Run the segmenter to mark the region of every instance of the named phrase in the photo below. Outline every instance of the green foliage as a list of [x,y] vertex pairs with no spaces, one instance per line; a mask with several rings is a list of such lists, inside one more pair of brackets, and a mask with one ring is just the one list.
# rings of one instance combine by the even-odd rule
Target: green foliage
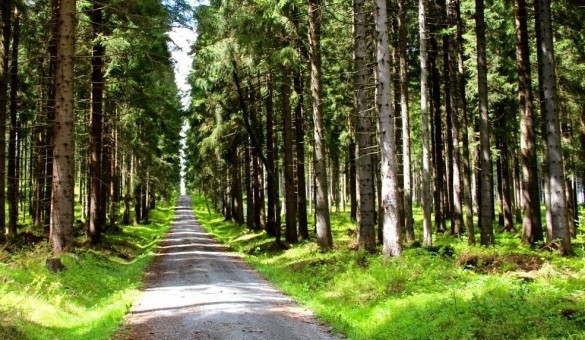
[[62,256],[62,261],[67,269],[58,273],[50,273],[45,266],[45,259],[50,257],[50,249],[45,243],[23,248],[13,253],[0,250],[0,339],[108,339],[120,325],[124,316],[138,295],[144,269],[153,257],[156,246],[168,228],[173,217],[173,211],[169,206],[151,212],[152,224],[124,227],[120,232],[105,234],[103,244],[89,249],[83,245],[77,246]]
[[[355,226],[349,220],[345,212],[331,215],[336,247],[333,252],[321,253],[313,242],[304,242],[285,250],[280,249],[262,232],[252,232],[225,221],[221,215],[207,212],[202,196],[194,199],[194,207],[197,217],[207,230],[233,249],[245,255],[246,260],[294,299],[308,306],[320,317],[351,339],[441,339],[464,338],[494,339],[499,338],[568,338],[585,336],[585,253],[578,249],[577,257],[567,258],[523,248],[517,235],[498,235],[497,248],[468,247],[465,239],[456,239],[446,235],[435,235],[437,247],[430,250],[422,248],[406,248],[403,257],[384,260],[381,255],[372,255],[352,250]],[[466,265],[469,258],[476,258],[475,266]],[[415,210],[415,219],[420,220],[420,211]]]

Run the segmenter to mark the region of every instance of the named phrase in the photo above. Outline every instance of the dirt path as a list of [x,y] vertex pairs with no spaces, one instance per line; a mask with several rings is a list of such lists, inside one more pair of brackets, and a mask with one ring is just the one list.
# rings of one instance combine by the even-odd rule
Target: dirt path
[[318,324],[310,312],[297,306],[288,298],[278,291],[240,259],[238,255],[228,252],[206,234],[192,213],[190,197],[181,196],[178,201],[175,220],[169,232],[159,248],[156,259],[148,270],[144,292],[132,309],[126,320],[125,325],[116,338],[141,340],[146,339],[326,339],[338,338],[328,333],[328,328]]

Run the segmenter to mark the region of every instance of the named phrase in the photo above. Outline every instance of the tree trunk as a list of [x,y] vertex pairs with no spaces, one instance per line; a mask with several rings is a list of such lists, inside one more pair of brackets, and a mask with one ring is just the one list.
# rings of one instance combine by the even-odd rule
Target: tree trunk
[[[268,235],[273,237],[276,236],[277,222],[277,214],[279,214],[278,205],[278,177],[276,167],[276,153],[274,149],[275,145],[274,138],[274,120],[273,97],[273,89],[272,76],[269,70],[266,75],[266,97],[265,101],[266,111],[266,142],[267,164],[268,169],[267,174],[267,224],[266,231]],[[246,177],[247,185],[249,185],[249,172],[246,171]],[[248,165],[246,165],[247,170]]]
[[383,256],[400,256],[402,252],[402,245],[400,229],[400,223],[397,218],[398,202],[398,196],[395,145],[393,117],[390,95],[390,66],[387,21],[386,0],[376,0],[375,5],[376,47],[376,102],[380,137],[382,190],[383,222]]
[[294,158],[293,134],[294,134],[293,128],[292,115],[290,104],[291,83],[290,74],[290,70],[285,66],[282,71],[283,75],[281,88],[282,106],[283,138],[283,144],[284,158],[283,163],[284,169],[285,191],[285,207],[286,211],[285,218],[285,233],[287,242],[294,243],[298,243],[298,237],[296,220],[297,212],[297,197],[295,189]]
[[430,149],[429,126],[428,97],[428,52],[427,48],[428,40],[427,15],[426,10],[427,4],[427,0],[419,0],[419,18],[420,50],[421,79],[420,83],[421,89],[421,125],[423,144],[422,163],[423,167],[422,172],[422,185],[421,192],[424,215],[423,224],[423,245],[429,248],[432,244],[431,199]]
[[548,231],[547,243],[559,242],[560,252],[564,254],[571,252],[571,241],[567,223],[567,209],[564,166],[561,141],[559,116],[557,108],[557,97],[555,63],[551,19],[550,0],[535,0],[536,29],[539,34],[537,52],[539,67],[539,83],[541,83],[541,110],[545,124],[544,136],[546,140],[545,157],[548,174],[547,179],[550,191],[550,199],[547,206],[547,211],[550,211],[550,218],[551,224],[547,225]]
[[0,38],[0,234],[4,234],[6,224],[5,207],[6,199],[5,194],[6,172],[6,126],[8,101],[9,61],[9,55],[11,36],[11,18],[12,0],[3,0],[0,6],[1,15],[0,18],[0,27],[2,36]]
[[10,99],[10,122],[9,137],[8,160],[8,186],[9,216],[8,231],[7,236],[15,239],[17,232],[18,211],[19,193],[19,175],[18,167],[19,161],[17,153],[18,139],[17,133],[18,121],[18,117],[17,113],[19,80],[18,73],[18,53],[20,37],[19,16],[18,10],[14,7],[13,11],[14,15],[13,19],[12,36],[11,64]]
[[309,0],[308,4],[309,24],[309,56],[311,67],[311,87],[313,114],[314,130],[314,139],[315,155],[314,164],[316,183],[316,208],[315,218],[317,233],[317,241],[322,250],[326,251],[331,249],[333,244],[330,221],[329,205],[327,193],[326,154],[324,136],[323,120],[321,106],[321,55],[320,50],[321,0]]
[[490,144],[490,137],[488,104],[487,74],[485,32],[484,7],[484,0],[475,0],[475,10],[477,46],[477,60],[479,109],[480,113],[479,122],[480,146],[480,176],[481,188],[480,205],[479,203],[481,217],[480,222],[480,230],[481,234],[480,243],[484,245],[494,244],[493,229],[493,183],[492,166]]
[[406,9],[404,0],[398,0],[398,50],[400,81],[400,102],[402,126],[402,144],[403,178],[403,186],[404,190],[403,194],[404,206],[404,227],[406,234],[406,241],[410,243],[415,240],[413,221],[412,202],[412,184],[410,144],[410,124],[409,113],[408,90],[408,71],[406,41]]
[[[295,68],[294,77],[294,89],[298,99],[295,108],[295,133],[297,189],[298,219],[298,227],[301,238],[305,240],[309,239],[307,207],[306,179],[305,176],[305,129],[304,125],[305,121],[304,102],[304,81],[302,63]],[[302,36],[299,28],[300,20],[300,14],[297,6],[293,6],[293,16],[298,38],[296,40],[297,50],[302,56],[303,52]]]
[[129,151],[127,151],[124,163],[125,170],[124,187],[125,192],[124,197],[124,209],[122,222],[125,226],[130,224],[130,212],[131,190],[132,185],[131,176],[133,172],[131,161],[132,163],[132,159]]
[[103,57],[105,50],[104,45],[97,39],[101,39],[100,35],[103,18],[102,5],[94,0],[91,11],[92,33],[93,45],[92,50],[91,65],[92,63],[90,102],[91,130],[89,150],[89,208],[88,231],[90,242],[95,245],[100,241],[100,237],[103,227],[100,220],[101,213],[100,210],[104,209],[101,196],[102,192],[101,187],[103,182],[102,173],[102,140],[103,130],[102,126],[103,112],[103,70],[104,64]]
[[357,114],[356,133],[357,145],[356,154],[356,177],[358,197],[357,222],[358,227],[357,238],[360,248],[371,253],[375,252],[376,244],[374,184],[373,182],[371,148],[372,133],[371,120],[368,110],[367,100],[367,77],[366,46],[365,13],[363,0],[353,0],[353,27],[354,49],[354,65],[355,109]]
[[55,118],[52,132],[53,150],[53,172],[51,210],[51,218],[50,222],[52,247],[54,256],[60,257],[61,253],[66,250],[72,240],[74,212],[74,174],[73,170],[74,152],[73,134],[74,116],[74,69],[76,4],[76,0],[60,0],[58,26],[55,89]]

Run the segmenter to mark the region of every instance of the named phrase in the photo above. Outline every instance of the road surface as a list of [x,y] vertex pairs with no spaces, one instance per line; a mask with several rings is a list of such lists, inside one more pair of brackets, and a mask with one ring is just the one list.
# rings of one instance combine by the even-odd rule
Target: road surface
[[230,253],[207,234],[193,215],[190,197],[182,196],[178,200],[173,225],[159,247],[156,258],[147,271],[144,291],[125,320],[125,324],[115,338],[136,340],[149,339],[268,339],[272,340],[299,339],[339,339],[336,335],[330,334],[329,329],[319,323],[309,311],[296,305],[287,297],[278,291],[240,258],[237,254]]

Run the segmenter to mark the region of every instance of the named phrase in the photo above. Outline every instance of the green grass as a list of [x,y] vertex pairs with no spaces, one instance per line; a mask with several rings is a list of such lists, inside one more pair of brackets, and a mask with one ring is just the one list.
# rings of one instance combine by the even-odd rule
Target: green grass
[[34,245],[26,245],[15,251],[0,251],[0,339],[109,339],[120,325],[125,315],[138,295],[145,267],[153,257],[156,245],[168,228],[173,217],[173,209],[169,207],[151,211],[151,225],[126,226],[120,231],[104,235],[101,245],[94,247],[87,246],[82,237],[77,241],[82,242],[61,257],[67,270],[57,273],[50,273],[45,266],[45,261],[50,255],[49,245],[45,242]]
[[263,232],[252,232],[224,220],[220,214],[209,214],[202,199],[195,197],[194,210],[205,228],[236,251],[245,254],[245,258],[265,276],[293,298],[311,309],[321,318],[351,339],[452,339],[469,338],[490,339],[513,338],[585,338],[585,259],[582,234],[575,242],[576,256],[566,258],[521,247],[518,235],[504,234],[498,235],[496,248],[468,247],[465,239],[456,239],[448,235],[435,235],[435,244],[441,248],[434,252],[419,248],[406,248],[401,258],[389,259],[352,250],[355,226],[344,213],[332,213],[332,225],[336,248],[328,253],[321,253],[313,241],[297,244],[285,251],[279,250]]

